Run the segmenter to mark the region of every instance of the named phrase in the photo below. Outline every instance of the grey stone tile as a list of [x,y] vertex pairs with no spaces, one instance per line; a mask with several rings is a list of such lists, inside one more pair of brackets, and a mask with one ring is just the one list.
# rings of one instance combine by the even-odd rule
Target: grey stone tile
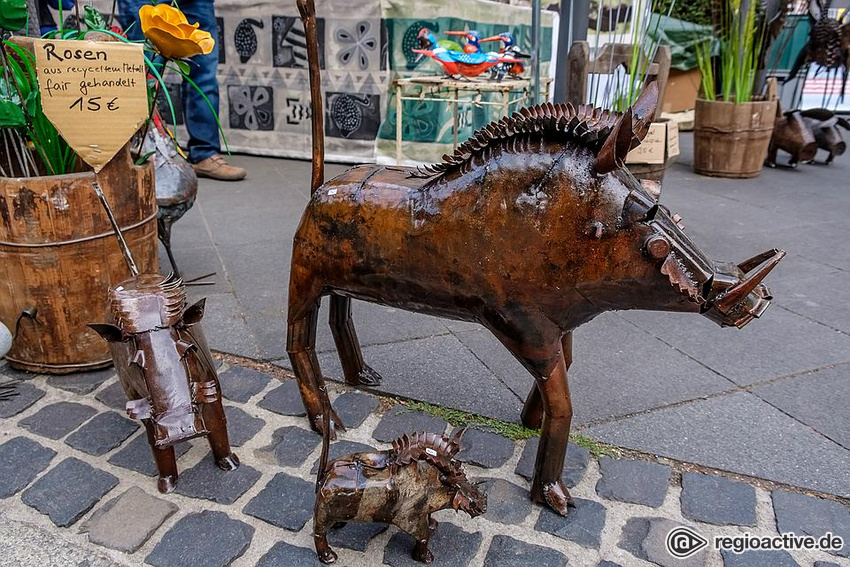
[[125,418],[114,412],[109,411],[97,415],[80,428],[67,437],[65,443],[74,448],[89,454],[97,456],[102,455],[117,447],[122,443],[140,427],[138,423]]
[[495,535],[492,540],[484,561],[484,567],[525,567],[532,565],[543,567],[564,567],[568,561],[565,555],[551,548],[524,542],[505,535]]
[[225,371],[219,374],[219,379],[224,397],[233,401],[244,403],[264,389],[272,379],[269,375],[262,373],[251,368],[235,365],[230,367]]
[[391,442],[405,434],[425,431],[443,435],[448,424],[443,419],[432,416],[420,411],[411,411],[404,405],[397,405],[389,410],[373,431],[373,438],[382,442]]
[[8,418],[22,412],[34,404],[45,395],[44,391],[27,382],[21,382],[16,385],[16,395],[10,399],[0,400],[0,418]]
[[[372,452],[377,450],[373,447],[366,444],[345,440],[340,440],[331,443],[329,449],[328,458],[328,462],[358,452]],[[318,470],[319,459],[316,459],[311,469],[311,475],[315,475]]]
[[138,487],[131,487],[119,496],[104,504],[85,524],[82,531],[87,532],[89,539],[92,543],[127,553],[132,553],[139,549],[163,523],[167,519],[179,509],[174,503],[150,495]]
[[[214,274],[199,281],[213,283],[196,289],[189,288],[191,296],[189,305],[199,293],[205,295],[211,294],[228,293],[233,291],[216,249],[209,240],[199,246],[188,247],[182,242],[179,250],[175,248],[172,240],[172,248],[178,268],[185,281],[210,274]],[[172,271],[172,267],[166,254],[164,246],[160,245],[160,264],[163,275]],[[174,233],[171,240],[175,238]],[[180,222],[174,225],[179,226]]]
[[93,467],[73,457],[64,460],[46,473],[22,494],[22,502],[48,516],[54,524],[60,527],[67,527],[73,524],[94,506],[101,498],[118,484],[118,478],[111,474]]
[[347,429],[355,429],[361,426],[367,417],[379,407],[379,403],[378,398],[368,393],[353,391],[340,394],[333,402],[333,406],[339,417]]
[[[441,522],[429,541],[429,549],[435,557],[432,564],[436,567],[467,567],[479,549],[482,541],[482,536],[480,532],[474,532],[470,533],[449,522]],[[399,531],[391,537],[384,550],[383,563],[392,567],[414,567],[422,564],[411,557],[414,544],[413,538],[404,532]]]
[[297,381],[293,379],[284,381],[281,385],[267,393],[257,404],[258,406],[278,414],[289,416],[295,416],[299,417],[306,416],[306,412],[301,399]]
[[350,522],[339,528],[332,528],[328,533],[328,542],[333,547],[341,547],[361,552],[365,552],[370,541],[387,530],[388,524],[365,522]]
[[[512,440],[492,432],[474,428],[468,428],[461,440],[461,450],[457,455],[457,459],[485,468],[497,468],[503,465],[513,454],[516,445]],[[458,431],[454,430],[452,436]]]
[[[589,451],[575,443],[569,443],[567,449],[562,477],[563,483],[569,488],[576,486],[585,473],[590,456]],[[534,466],[539,443],[539,436],[528,439],[515,469],[515,473],[529,481],[533,479]]]
[[844,544],[841,550],[830,551],[831,554],[843,557],[850,557],[850,507],[835,501],[825,500],[786,491],[777,490],[772,493],[773,503],[777,528],[780,533],[793,532],[798,535],[805,534],[818,538],[829,532],[836,536],[843,538]]
[[[207,298],[203,327],[210,349],[251,358],[258,358],[261,354],[255,333],[246,322],[243,308],[233,293],[216,293],[203,295]],[[285,335],[281,335],[280,341],[285,342]]]
[[220,504],[232,504],[237,500],[259,480],[261,473],[248,465],[242,464],[234,471],[224,471],[216,466],[212,454],[208,454],[195,466],[181,473],[176,489],[177,493],[189,497],[210,500]]
[[33,433],[54,440],[60,439],[78,427],[98,412],[89,406],[72,402],[58,402],[42,408],[34,414],[21,420],[18,424]]
[[[535,381],[529,373],[519,362],[493,335],[490,331],[476,324],[461,332],[455,331],[455,336],[479,359],[484,363],[491,372],[515,394],[519,400],[524,400]],[[454,327],[457,322],[447,322]]]
[[707,549],[703,549],[686,558],[673,557],[666,549],[666,538],[668,533],[682,524],[668,519],[655,517],[634,517],[628,519],[622,531],[618,546],[639,558],[662,567],[675,567],[679,566],[692,567],[705,567],[708,555]]
[[121,411],[125,411],[127,401],[127,397],[119,381],[115,381],[96,393],[95,398],[109,407]]
[[47,384],[53,387],[58,388],[76,394],[84,395],[90,393],[96,389],[107,380],[115,376],[115,371],[112,367],[107,369],[80,373],[65,375],[50,376],[47,380]]
[[[153,456],[151,447],[148,442],[146,434],[144,432],[134,438],[122,448],[108,458],[108,463],[124,468],[152,477],[157,475],[157,472]],[[174,448],[177,460],[191,448],[191,443],[189,441],[178,443]]]
[[846,387],[850,379],[850,365],[845,364],[755,387],[751,391],[764,400],[819,432],[846,448],[850,448],[850,422],[847,418],[847,409],[850,405],[850,388]]
[[801,567],[787,551],[779,550],[751,550],[740,554],[736,554],[730,551],[722,550],[721,553],[724,567]]
[[224,567],[230,564],[247,550],[253,538],[254,528],[243,522],[231,518],[223,512],[206,510],[199,513],[193,513],[183,517],[174,524],[145,559],[146,563],[158,567],[195,567],[199,565],[206,567]]
[[603,560],[596,566],[599,567],[620,567],[622,566],[617,563],[605,560]]
[[55,451],[25,437],[15,437],[0,445],[0,499],[5,499],[17,493],[29,484],[41,471],[45,469],[56,454]]
[[320,562],[314,550],[289,544],[280,540],[264,555],[259,560],[256,567],[281,567],[285,566],[302,567],[322,567],[324,564]]
[[840,567],[838,564],[830,562],[822,561],[815,561],[814,566],[812,567]]
[[281,466],[296,467],[303,463],[306,458],[314,451],[321,441],[321,437],[317,433],[295,426],[287,426],[276,430],[273,434],[271,444],[257,451],[268,456],[268,460]]
[[561,516],[547,507],[543,508],[535,526],[535,530],[548,533],[578,544],[585,548],[599,549],[602,531],[605,525],[606,511],[605,506],[598,502],[580,498],[573,498],[574,507],[569,509],[567,516]]
[[845,285],[846,277],[846,272],[836,271],[828,274],[817,274],[801,280],[791,280],[779,279],[769,287],[777,303],[793,312],[815,320],[845,333],[850,333],[850,289]]
[[671,471],[670,466],[638,460],[624,459],[613,459],[609,457],[600,457],[599,462],[601,473],[601,477],[596,486],[596,491],[598,495],[606,499],[632,503],[653,507],[659,507],[663,502],[668,490]]
[[252,438],[262,429],[265,424],[263,419],[251,415],[237,406],[225,406],[225,412],[227,420],[227,427],[230,444],[234,447],[239,447],[243,445]]
[[756,495],[754,487],[743,482],[735,481],[719,476],[683,472],[682,477],[681,507],[683,516],[691,520],[718,525],[742,525],[755,526],[757,522],[756,511]]
[[244,513],[264,521],[274,526],[293,531],[300,531],[312,516],[315,499],[315,484],[283,473],[278,473],[269,482],[243,509]]
[[[582,432],[592,438],[616,445],[718,469],[776,481],[792,485],[850,497],[850,455],[847,450],[825,438],[749,393],[736,393],[660,410],[589,428]],[[819,463],[819,467],[800,467],[800,463]],[[795,459],[788,459],[789,454],[795,455]]]
[[482,488],[487,493],[487,510],[483,517],[491,521],[509,525],[518,525],[532,512],[532,504],[529,491],[513,483],[498,478],[487,478]]

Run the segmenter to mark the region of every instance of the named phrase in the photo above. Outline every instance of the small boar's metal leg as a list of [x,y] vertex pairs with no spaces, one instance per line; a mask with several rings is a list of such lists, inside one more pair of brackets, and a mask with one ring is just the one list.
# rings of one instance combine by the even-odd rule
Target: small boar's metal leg
[[232,471],[239,467],[240,462],[237,456],[231,451],[226,424],[226,419],[220,396],[220,387],[219,390],[219,399],[211,403],[200,404],[205,425],[209,431],[208,439],[214,458],[216,465],[221,469],[227,471]]
[[416,543],[412,552],[413,559],[428,564],[434,561],[433,553],[429,549],[429,544],[431,536],[436,529],[437,523],[430,518],[430,515],[425,515],[420,522],[410,534],[416,539]]
[[[538,429],[541,427],[543,415],[543,406],[539,388],[535,380],[530,390],[521,413],[521,420],[524,426],[530,429]],[[568,369],[572,361],[566,359],[568,353],[572,353],[572,332],[567,332],[562,339],[562,349],[564,353],[566,365]]]
[[157,488],[159,492],[164,494],[172,492],[176,487],[178,476],[178,472],[175,452],[173,447],[159,448],[155,447],[154,427],[149,419],[142,420],[146,430],[149,444],[151,448],[158,474]]
[[364,363],[363,357],[352,318],[351,307],[351,298],[337,295],[331,295],[330,302],[330,311],[329,322],[343,370],[346,383],[352,386],[376,386],[380,384],[381,379],[380,375]]
[[324,495],[320,492],[317,496],[314,512],[314,519],[313,534],[315,547],[318,557],[322,563],[329,564],[334,563],[337,559],[337,555],[330,547],[327,540],[327,532],[331,524],[334,520],[328,515],[326,506],[324,504]]

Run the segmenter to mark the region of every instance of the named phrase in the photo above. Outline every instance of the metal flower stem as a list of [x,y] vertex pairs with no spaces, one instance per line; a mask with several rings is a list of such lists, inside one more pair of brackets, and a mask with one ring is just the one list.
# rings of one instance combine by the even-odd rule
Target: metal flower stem
[[124,238],[120,228],[115,218],[112,210],[106,199],[104,194],[97,180],[93,180],[92,185],[94,190],[105,210],[115,233],[121,250],[132,276],[135,277],[139,275],[139,271],[135,263],[130,250]]

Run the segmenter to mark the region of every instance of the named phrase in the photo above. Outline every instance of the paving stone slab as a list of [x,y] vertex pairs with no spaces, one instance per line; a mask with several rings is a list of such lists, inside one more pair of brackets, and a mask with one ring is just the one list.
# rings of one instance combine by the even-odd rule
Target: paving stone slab
[[260,559],[255,567],[322,567],[325,565],[318,558],[314,550],[303,547],[292,545],[282,541],[279,541],[264,555]]
[[284,381],[281,385],[267,393],[257,404],[260,407],[281,415],[301,417],[306,416],[306,412],[304,408],[297,382],[295,379]]
[[[485,468],[497,468],[503,465],[513,455],[515,444],[512,440],[492,432],[474,428],[468,428],[461,440],[461,449],[457,456],[458,460]],[[451,433],[456,434],[457,429]]]
[[533,565],[537,567],[564,567],[568,561],[565,555],[553,549],[520,541],[505,535],[497,535],[492,538],[490,546],[484,560],[484,567],[527,567]]
[[50,439],[57,440],[63,437],[78,427],[98,412],[89,406],[72,402],[58,402],[42,408],[32,415],[21,420],[19,425],[33,433]]
[[813,567],[840,567],[838,564],[830,562],[822,561],[816,561]]
[[[359,452],[375,452],[377,449],[369,445],[357,442],[346,440],[339,440],[330,444],[328,456],[328,463],[344,456]],[[311,469],[311,475],[316,475],[318,468],[319,458],[317,458]]]
[[598,567],[622,567],[620,564],[613,562],[605,560],[600,562],[597,566]]
[[[585,473],[590,456],[589,450],[574,443],[569,443],[565,458],[562,480],[569,489],[576,486]],[[534,465],[539,444],[539,436],[528,439],[515,469],[515,473],[529,481],[533,479]]]
[[25,437],[15,437],[0,445],[0,499],[5,499],[17,493],[29,484],[41,471],[45,469],[56,454],[54,450],[44,447],[38,443]]
[[605,499],[644,505],[652,507],[659,507],[663,502],[668,489],[671,471],[669,466],[645,461],[628,459],[613,459],[609,457],[600,457],[599,462],[601,473],[601,477],[596,486],[596,493]]
[[388,525],[383,523],[361,522],[350,522],[339,528],[332,528],[327,535],[328,541],[331,547],[341,547],[361,552],[365,551],[370,541],[388,529]]
[[282,473],[278,473],[269,482],[243,509],[243,513],[257,518],[275,526],[292,531],[300,531],[308,520],[312,518],[315,499],[315,483]]
[[411,411],[404,405],[397,405],[389,410],[376,427],[372,435],[375,440],[389,443],[405,434],[410,434],[423,431],[443,434],[448,424],[445,420],[430,415],[420,411]]
[[138,423],[125,418],[112,411],[99,414],[69,436],[64,442],[70,446],[91,455],[100,456],[117,447],[122,443],[140,427]]
[[44,391],[27,382],[21,382],[16,385],[16,391],[17,395],[9,399],[0,401],[0,418],[8,418],[22,412],[34,404],[45,395]]
[[252,438],[262,429],[266,422],[261,418],[252,416],[240,408],[233,406],[225,406],[225,413],[227,421],[227,427],[229,440],[232,447],[239,447],[243,445]]
[[841,557],[850,557],[850,508],[836,501],[826,500],[795,493],[779,490],[772,492],[772,498],[776,520],[777,529],[780,533],[793,532],[798,535],[806,534],[818,538],[829,532],[844,539],[843,549],[828,552]]
[[132,553],[139,549],[151,536],[179,507],[173,503],[150,495],[140,488],[132,486],[122,494],[103,505],[84,525],[82,531],[87,532],[89,539],[92,543],[127,553]]
[[94,506],[101,498],[118,484],[118,478],[111,474],[95,468],[88,464],[70,456],[46,473],[22,494],[22,502],[48,516],[54,524],[60,527],[67,527],[73,524]]
[[719,476],[683,472],[682,479],[681,507],[683,516],[691,520],[718,525],[742,525],[753,526],[757,525],[756,508],[756,492],[753,486],[743,482],[735,481]]
[[[434,556],[433,567],[467,567],[479,549],[483,540],[481,532],[474,532],[470,533],[451,523],[443,521],[439,523],[438,527],[430,539],[429,549]],[[423,564],[413,559],[411,554],[415,543],[413,537],[399,530],[391,537],[384,550],[383,563],[392,567],[417,567]]]
[[120,382],[115,381],[99,391],[95,395],[95,399],[113,409],[121,411],[126,411],[127,396]]
[[515,484],[502,479],[492,478],[486,478],[482,487],[487,495],[487,510],[483,517],[491,521],[497,522],[508,525],[518,525],[531,513],[532,504],[528,490]]
[[570,508],[566,517],[556,513],[547,507],[543,508],[535,526],[535,530],[552,534],[566,540],[571,541],[587,548],[598,549],[600,545],[602,531],[605,525],[606,513],[606,507],[598,502],[580,498],[573,498],[574,508]]
[[271,443],[257,452],[263,455],[269,455],[271,461],[281,466],[296,467],[303,463],[308,456],[314,451],[321,441],[321,437],[314,432],[295,426],[288,426],[277,429],[273,434]]
[[376,396],[362,392],[353,391],[340,394],[333,402],[333,406],[346,428],[353,429],[360,427],[367,417],[379,407],[379,401]]
[[651,517],[639,517],[628,519],[622,531],[618,546],[639,558],[662,567],[705,567],[708,555],[706,547],[695,554],[686,558],[675,558],[666,550],[666,537],[671,530],[680,526],[680,523],[665,518]]
[[750,550],[739,554],[726,550],[721,550],[721,554],[724,567],[801,567],[786,550]]
[[224,397],[230,400],[242,403],[248,402],[250,398],[262,391],[273,378],[266,374],[253,369],[238,365],[234,365],[218,375]]
[[261,473],[248,465],[242,464],[234,471],[224,471],[217,466],[211,453],[205,456],[198,464],[180,474],[176,490],[177,493],[189,497],[209,500],[222,504],[232,504],[237,500],[259,480]]
[[107,369],[66,375],[50,376],[47,380],[47,385],[73,393],[83,395],[90,393],[96,389],[107,380],[115,376],[115,371],[112,367]]
[[254,528],[246,523],[231,518],[223,512],[206,510],[199,513],[190,514],[180,519],[164,536],[144,561],[155,567],[224,567],[230,564],[247,550],[253,538]]
[[[157,475],[157,471],[151,448],[146,435],[144,432],[134,438],[122,448],[108,458],[108,463],[124,468],[152,477]],[[182,442],[174,446],[175,456],[178,459],[188,451],[192,447],[191,442]]]

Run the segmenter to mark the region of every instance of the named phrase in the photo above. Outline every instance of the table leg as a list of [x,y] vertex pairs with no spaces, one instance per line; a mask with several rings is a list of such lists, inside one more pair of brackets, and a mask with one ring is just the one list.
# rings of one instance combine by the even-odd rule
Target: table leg
[[508,117],[510,110],[510,91],[505,90],[507,91],[503,91],[503,117]]
[[401,165],[402,157],[402,134],[403,130],[402,125],[403,116],[402,107],[402,87],[399,85],[396,86],[396,110],[397,114],[396,119],[397,124],[396,127],[396,157],[397,165]]
[[452,92],[453,102],[453,150],[457,149],[458,145],[458,134],[459,126],[458,122],[459,118],[459,111],[458,90],[454,89]]

